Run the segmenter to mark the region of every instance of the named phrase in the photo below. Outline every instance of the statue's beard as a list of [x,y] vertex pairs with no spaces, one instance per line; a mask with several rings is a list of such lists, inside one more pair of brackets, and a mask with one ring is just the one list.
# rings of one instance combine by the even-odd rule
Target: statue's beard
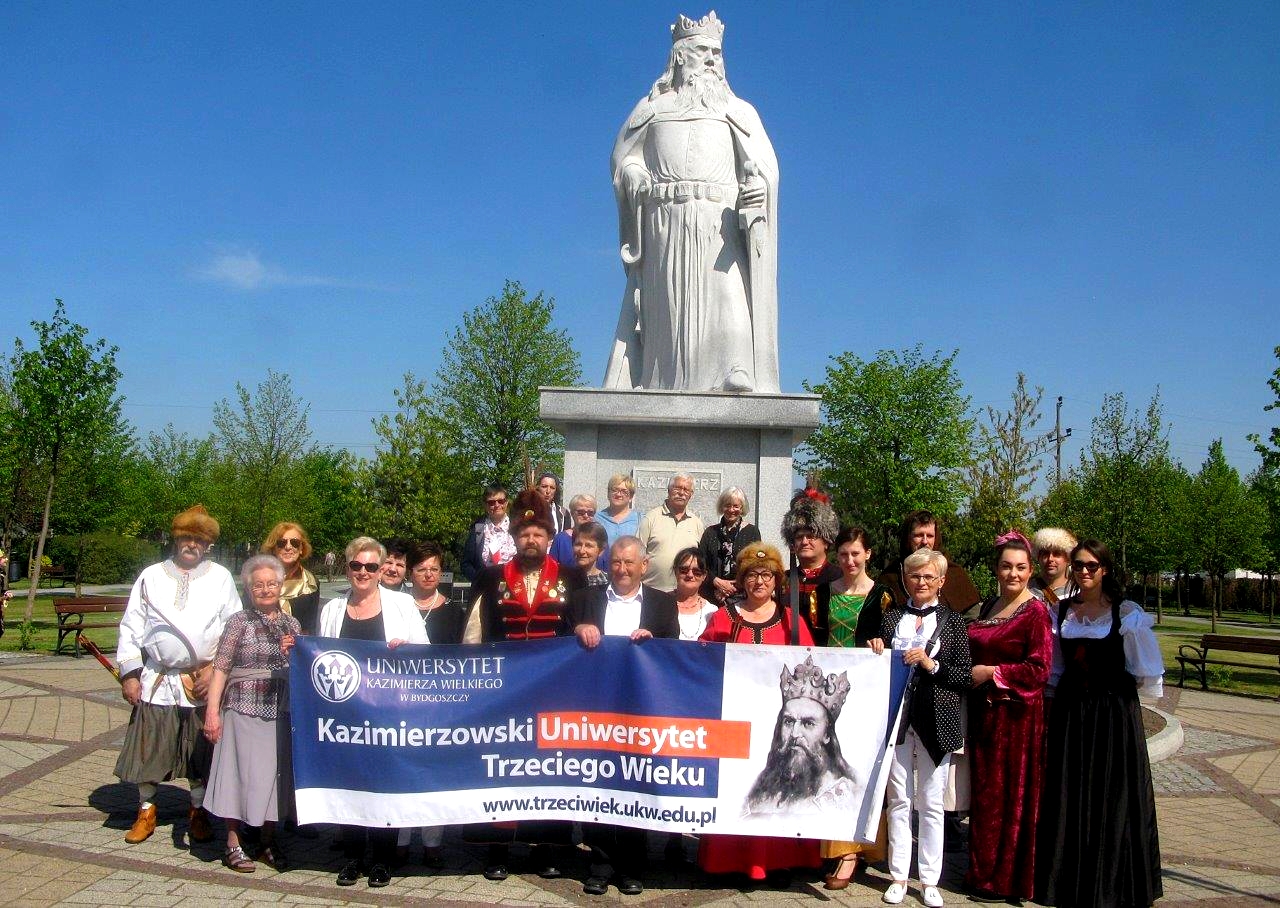
[[713,70],[703,70],[699,72],[690,73],[677,88],[680,109],[687,110],[697,108],[713,112],[722,112],[727,106],[732,94],[726,80],[718,73]]

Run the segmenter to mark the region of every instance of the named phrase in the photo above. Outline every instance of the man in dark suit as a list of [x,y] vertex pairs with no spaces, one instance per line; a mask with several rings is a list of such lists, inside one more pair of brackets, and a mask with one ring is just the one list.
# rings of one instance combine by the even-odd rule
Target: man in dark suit
[[678,611],[674,594],[641,584],[649,563],[642,541],[634,536],[622,536],[610,548],[610,583],[605,587],[590,587],[576,591],[571,597],[566,617],[572,631],[586,648],[593,649],[598,645],[602,636],[628,636],[636,642],[654,637],[679,638]]
[[[678,608],[673,594],[641,584],[650,563],[643,543],[636,536],[623,536],[616,540],[610,550],[610,582],[608,586],[579,589],[571,595],[565,619],[584,648],[596,649],[603,636],[627,636],[636,644],[655,637],[675,639],[679,637]],[[591,866],[582,890],[588,895],[604,895],[612,875],[621,894],[635,895],[644,891],[638,876],[647,852],[645,830],[598,824],[584,824],[584,839],[592,849]]]

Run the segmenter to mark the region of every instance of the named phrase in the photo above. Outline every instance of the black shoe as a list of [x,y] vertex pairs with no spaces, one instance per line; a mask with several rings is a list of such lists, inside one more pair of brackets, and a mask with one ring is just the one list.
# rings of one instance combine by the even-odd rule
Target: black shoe
[[616,883],[619,892],[624,895],[638,895],[642,893],[644,888],[641,882],[634,878],[626,876],[621,876],[617,878]]
[[389,885],[391,878],[391,874],[389,868],[384,864],[374,864],[370,869],[368,875],[368,884],[370,888],[380,888]]
[[544,879],[559,879],[564,875],[559,865],[559,859],[563,857],[563,849],[554,846],[542,845],[536,845],[530,851],[530,863],[539,868],[538,876]]
[[483,869],[483,875],[485,879],[492,881],[502,881],[508,878],[508,868],[502,863],[486,865]]
[[608,886],[607,882],[604,878],[592,876],[587,878],[584,883],[582,889],[584,894],[597,896],[604,895],[607,891]]
[[360,860],[351,860],[343,865],[337,876],[337,886],[350,886],[355,885],[363,874],[363,869]]

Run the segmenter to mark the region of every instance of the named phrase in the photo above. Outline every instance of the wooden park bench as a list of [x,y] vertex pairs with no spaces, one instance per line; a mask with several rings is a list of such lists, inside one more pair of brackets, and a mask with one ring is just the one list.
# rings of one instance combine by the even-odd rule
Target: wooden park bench
[[[54,600],[54,609],[58,622],[58,639],[54,654],[61,654],[66,636],[73,636],[73,652],[75,657],[81,657],[81,650],[78,636],[81,631],[94,628],[114,628],[118,626],[119,617],[125,610],[128,600],[126,596],[100,596],[92,597]],[[85,620],[99,615],[112,617],[95,620]]]
[[[1192,644],[1182,644],[1176,657],[1181,667],[1181,673],[1178,684],[1182,687],[1190,665],[1198,675],[1202,689],[1207,691],[1207,665],[1216,665],[1247,668],[1265,671],[1271,669],[1280,673],[1280,638],[1276,637],[1223,635],[1219,634],[1204,634],[1198,647]],[[1277,664],[1273,666],[1251,662],[1233,661],[1229,659],[1211,658],[1211,653],[1251,653],[1277,657]]]
[[39,585],[42,586],[48,581],[50,587],[54,587],[63,585],[69,575],[67,570],[62,566],[54,565],[46,568],[42,568],[39,580]]

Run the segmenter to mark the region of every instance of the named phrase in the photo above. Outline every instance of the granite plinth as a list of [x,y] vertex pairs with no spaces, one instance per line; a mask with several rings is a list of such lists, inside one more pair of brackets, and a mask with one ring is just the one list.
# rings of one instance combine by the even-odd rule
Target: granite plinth
[[735,486],[745,490],[752,510],[748,519],[759,526],[765,541],[780,545],[780,522],[788,507],[793,487],[793,450],[819,425],[819,396],[805,395],[566,388],[540,388],[540,416],[564,435],[566,443],[564,489],[566,500],[574,494],[591,493],[604,508],[609,477],[617,472],[631,475],[637,484],[635,506],[642,513],[664,501],[667,479],[676,472],[690,473],[696,483],[690,507],[708,525],[719,519],[714,506],[721,490]]

